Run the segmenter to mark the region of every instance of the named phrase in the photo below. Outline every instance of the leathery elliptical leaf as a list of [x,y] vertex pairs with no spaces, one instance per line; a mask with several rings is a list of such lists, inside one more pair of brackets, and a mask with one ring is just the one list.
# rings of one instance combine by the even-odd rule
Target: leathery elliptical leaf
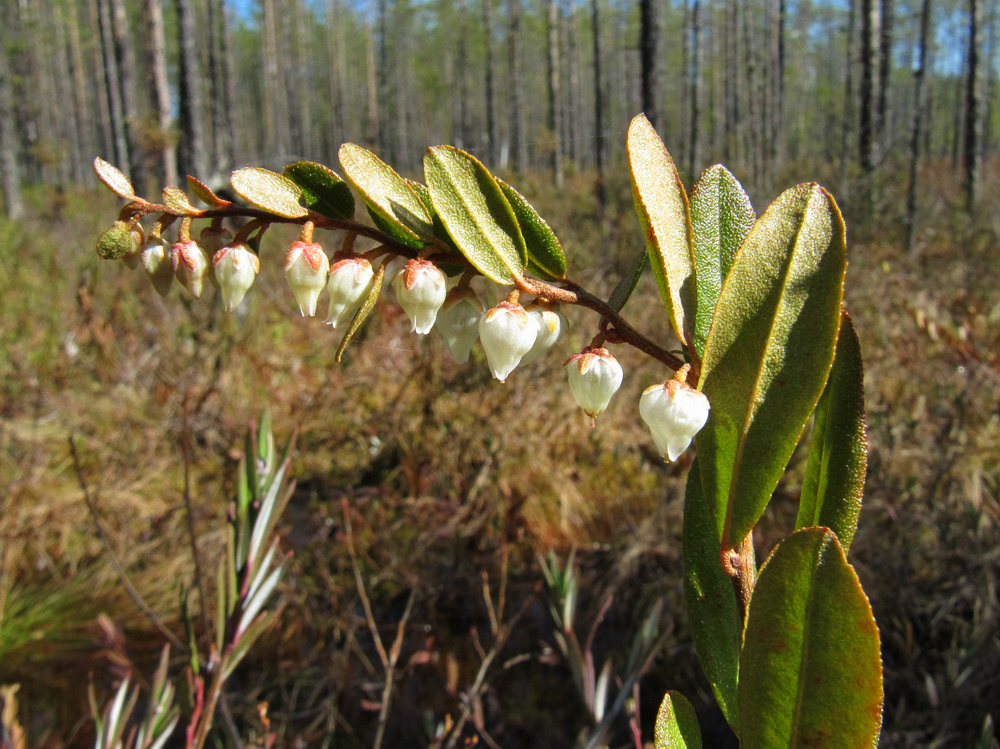
[[712,405],[712,416],[696,438],[706,501],[710,502],[723,546],[733,548],[748,534],[764,511],[826,383],[838,333],[846,263],[845,228],[838,208],[830,195],[817,184],[802,184],[781,194],[754,225],[737,254],[721,292],[711,330],[706,341],[699,386]]
[[632,178],[634,203],[643,230],[652,267],[663,299],[667,307],[671,324],[679,340],[690,346],[692,341],[696,299],[695,278],[688,199],[673,161],[653,127],[645,116],[640,114],[631,121],[627,138],[627,148]]
[[702,745],[700,728],[694,708],[683,695],[675,691],[668,691],[664,697],[657,715],[654,732],[654,749],[701,749]]
[[524,238],[514,212],[497,181],[481,163],[469,154],[451,146],[436,146],[428,149],[424,157],[425,177],[435,211],[460,250],[473,266],[484,275],[499,284],[513,284],[523,276],[527,261],[527,252]]
[[794,532],[777,546],[761,570],[751,599],[740,664],[740,736],[743,749],[872,747],[877,745],[881,726],[883,699],[879,635],[870,604],[835,535],[828,528],[811,528]]
[[299,202],[301,190],[295,183],[280,174],[258,167],[245,167],[232,172],[230,180],[235,192],[250,203],[261,209],[286,218],[301,218],[309,213]]

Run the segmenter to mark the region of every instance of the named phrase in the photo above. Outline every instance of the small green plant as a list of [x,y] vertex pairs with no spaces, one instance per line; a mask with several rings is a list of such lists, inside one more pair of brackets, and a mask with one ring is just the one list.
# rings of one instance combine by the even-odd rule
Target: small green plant
[[[688,618],[701,665],[729,724],[745,748],[874,746],[880,733],[883,698],[879,638],[869,603],[846,556],[856,528],[866,469],[865,418],[861,351],[850,319],[842,308],[847,259],[844,222],[833,198],[816,183],[793,186],[757,217],[740,183],[721,165],[708,169],[687,194],[665,145],[641,114],[630,125],[627,144],[635,204],[647,246],[606,299],[568,277],[565,252],[552,230],[525,198],[469,154],[449,146],[431,147],[424,157],[424,183],[406,180],[372,153],[352,143],[340,147],[342,178],[324,164],[290,163],[281,174],[250,166],[233,172],[230,186],[246,203],[225,201],[197,179],[188,177],[190,191],[208,207],[199,208],[177,187],[166,187],[161,203],[139,197],[124,174],[99,158],[94,165],[99,178],[128,203],[97,243],[99,256],[142,265],[161,295],[177,280],[196,299],[215,281],[226,309],[238,308],[257,276],[262,236],[276,223],[301,226],[284,259],[285,273],[303,316],[314,316],[324,289],[330,295],[329,323],[345,330],[338,348],[339,361],[379,299],[390,261],[404,260],[391,285],[416,334],[441,331],[455,359],[463,362],[477,334],[495,379],[505,381],[524,358],[541,357],[566,327],[557,306],[576,304],[598,314],[593,339],[567,366],[570,388],[583,410],[595,419],[621,384],[621,367],[607,347],[628,344],[663,364],[671,373],[645,391],[638,408],[665,460],[676,461],[694,439],[698,453],[688,471],[683,528],[684,586]],[[253,525],[233,530],[232,568],[221,581],[220,638],[207,663],[205,715],[212,713],[217,688],[246,649],[229,638],[258,634],[268,621],[258,605],[280,578],[281,566],[270,572],[274,548],[256,565],[278,507],[264,500]],[[656,641],[654,618],[647,622],[610,709],[608,677],[599,677],[573,632],[573,566],[543,565],[563,648],[595,727],[585,744],[597,746],[627,699]],[[757,566],[752,535],[810,421],[808,460],[795,529]],[[620,313],[646,268],[651,266],[679,350],[669,351],[631,325]],[[657,717],[655,743],[659,749],[702,746],[692,706],[682,695],[669,691]],[[506,299],[485,312],[473,282],[506,286]],[[331,258],[315,238],[317,230],[340,230],[344,237]],[[355,220],[355,194],[361,198],[371,223]],[[179,220],[176,240],[168,249],[163,232]],[[246,484],[270,498],[270,490],[249,477]],[[197,241],[192,233],[195,222],[205,222]]]

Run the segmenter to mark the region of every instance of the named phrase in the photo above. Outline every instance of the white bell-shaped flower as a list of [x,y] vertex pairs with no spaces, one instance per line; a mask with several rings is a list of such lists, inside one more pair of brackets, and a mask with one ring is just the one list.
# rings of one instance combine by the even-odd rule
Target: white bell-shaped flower
[[394,279],[394,287],[397,300],[411,322],[413,332],[423,335],[429,333],[435,323],[438,312],[446,298],[447,292],[445,278],[442,272],[430,261],[419,259],[410,259],[396,275]]
[[647,388],[640,398],[640,414],[648,426],[659,451],[667,460],[674,461],[685,451],[694,437],[704,426],[708,419],[710,407],[707,396],[683,382],[683,373],[680,379],[676,378]]
[[147,241],[140,254],[140,260],[147,275],[150,279],[154,288],[159,295],[164,296],[169,292],[174,278],[174,272],[166,244],[162,239],[156,238]]
[[245,244],[241,242],[221,248],[213,257],[214,275],[219,285],[225,310],[231,312],[239,306],[248,290],[255,280],[260,268],[259,257]]
[[441,333],[451,356],[456,363],[464,363],[468,361],[471,349],[479,334],[479,322],[483,315],[483,305],[473,291],[468,288],[460,289],[456,288],[449,293],[437,317],[436,329]]
[[[220,250],[227,246],[233,237],[232,232],[228,229],[222,226],[218,226],[208,225],[202,229],[199,235],[199,243],[206,253],[207,257],[213,260]],[[220,288],[220,282],[216,277],[214,271],[214,261],[212,271],[209,275],[209,279],[216,288]]]
[[479,335],[493,376],[501,382],[517,367],[523,357],[531,348],[538,334],[538,325],[519,303],[505,301],[487,311],[481,318],[479,324]]
[[551,350],[565,334],[568,329],[568,322],[564,314],[552,303],[534,300],[525,307],[526,311],[536,322],[538,329],[538,334],[532,347],[521,359],[521,364],[526,364],[539,358]]
[[196,299],[200,298],[203,290],[207,274],[211,273],[211,261],[203,248],[195,240],[188,240],[173,244],[171,251],[171,261],[173,270],[177,279],[189,292]]
[[603,347],[585,350],[569,358],[564,365],[567,369],[570,390],[581,409],[591,417],[592,421],[607,408],[611,398],[620,387],[623,380],[623,370],[618,360]]
[[370,292],[374,278],[374,272],[370,262],[362,257],[340,259],[330,267],[327,288],[329,295],[329,308],[326,322],[334,328],[351,320]]
[[285,260],[285,274],[303,316],[315,316],[319,297],[326,285],[329,269],[329,260],[319,243],[296,240],[290,244]]

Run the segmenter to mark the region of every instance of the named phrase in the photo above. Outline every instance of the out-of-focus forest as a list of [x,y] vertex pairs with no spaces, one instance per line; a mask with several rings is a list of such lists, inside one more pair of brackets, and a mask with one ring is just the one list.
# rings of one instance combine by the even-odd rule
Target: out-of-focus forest
[[[407,177],[417,175],[425,147],[448,142],[467,150],[522,191],[566,247],[570,276],[607,297],[642,246],[624,152],[627,123],[641,111],[655,124],[689,189],[704,168],[721,161],[744,183],[758,213],[786,186],[816,180],[832,191],[848,222],[846,300],[864,351],[870,450],[865,502],[851,556],[880,626],[886,695],[882,747],[997,748],[1000,713],[1000,217],[1000,5],[982,0],[548,0],[4,0],[0,5],[0,268],[0,727],[18,726],[30,747],[94,746],[87,691],[102,705],[127,673],[149,680],[165,640],[158,626],[183,639],[179,595],[185,588],[195,623],[215,587],[247,424],[269,408],[279,443],[298,434],[290,468],[297,485],[279,529],[291,566],[278,591],[283,613],[233,677],[220,710],[220,740],[251,746],[433,746],[574,747],[597,723],[572,658],[562,651],[542,570],[545,554],[575,568],[580,583],[574,636],[599,675],[607,663],[609,685],[624,684],[632,641],[651,610],[661,611],[657,651],[605,739],[612,748],[648,741],[663,691],[678,688],[696,705],[709,748],[735,746],[695,658],[683,611],[680,502],[690,458],[663,464],[637,414],[638,393],[665,376],[662,367],[622,345],[625,385],[592,430],[568,394],[561,363],[592,339],[598,320],[571,308],[571,334],[548,359],[519,368],[504,386],[492,381],[478,348],[467,366],[453,364],[435,335],[417,339],[387,293],[341,365],[333,361],[339,338],[317,319],[300,318],[279,261],[292,235],[276,226],[261,245],[261,274],[237,314],[225,315],[214,291],[196,302],[176,290],[161,299],[141,273],[97,258],[93,245],[122,207],[93,175],[95,155],[114,163],[149,199],[193,175],[222,190],[232,169],[250,164],[274,169],[303,158],[338,168],[341,143],[363,144]],[[794,458],[754,538],[759,560],[793,527],[805,460]],[[670,346],[656,285],[645,277],[623,312],[640,330]],[[399,659],[387,670],[369,626],[373,623]],[[175,649],[170,672],[180,678],[185,658]]]

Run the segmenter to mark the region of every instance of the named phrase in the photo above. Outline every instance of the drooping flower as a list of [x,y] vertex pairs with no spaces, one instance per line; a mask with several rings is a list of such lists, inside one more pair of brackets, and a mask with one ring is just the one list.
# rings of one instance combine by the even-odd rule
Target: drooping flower
[[244,243],[240,242],[220,248],[213,258],[214,274],[219,285],[225,311],[233,311],[238,307],[259,272],[260,265],[258,256]]
[[315,316],[319,297],[326,285],[329,268],[329,260],[319,243],[296,240],[290,244],[285,260],[285,268],[286,278],[293,291],[302,316]]
[[[199,243],[206,253],[207,257],[213,260],[220,250],[227,246],[230,242],[233,236],[229,230],[223,226],[218,226],[208,225],[203,228],[199,235]],[[214,272],[209,274],[209,279],[216,288],[220,288],[220,283]]]
[[436,329],[441,333],[451,356],[456,363],[464,363],[468,360],[472,346],[479,335],[479,322],[483,315],[483,306],[476,294],[469,288],[460,289],[456,288],[449,293],[437,317]]
[[569,388],[578,405],[593,419],[607,408],[611,398],[620,387],[623,379],[623,370],[619,362],[604,348],[595,348],[586,350],[569,358],[564,364],[567,368]]
[[371,290],[374,278],[374,272],[370,262],[364,258],[358,257],[339,260],[330,267],[327,285],[330,299],[326,322],[335,328],[340,324],[349,321],[360,307]]
[[674,461],[685,451],[696,434],[707,423],[710,407],[707,397],[701,392],[690,387],[683,379],[687,368],[683,368],[674,379],[646,388],[640,399],[640,414],[648,426],[659,451],[667,460]]
[[145,243],[144,233],[141,225],[137,224],[130,230],[130,239],[131,241],[130,250],[122,256],[122,260],[128,268],[133,269],[137,268],[141,261],[141,256]]
[[479,324],[479,334],[493,376],[501,382],[517,367],[523,357],[531,348],[538,333],[538,325],[519,303],[505,301],[487,311],[481,318]]
[[411,322],[413,332],[423,335],[429,333],[435,323],[438,312],[445,300],[447,292],[445,278],[442,272],[430,261],[419,259],[410,259],[396,275],[394,279],[394,287],[397,300]]
[[170,289],[174,278],[174,272],[165,242],[160,238],[152,238],[147,241],[140,254],[140,260],[147,275],[150,279],[155,290],[161,296],[166,296]]
[[194,240],[175,242],[171,249],[171,260],[173,271],[178,280],[197,300],[202,294],[206,274],[211,272],[210,268],[211,262],[204,249]]
[[521,364],[526,364],[539,358],[552,349],[565,334],[568,329],[568,322],[565,316],[555,304],[538,300],[534,300],[525,307],[526,312],[537,322],[538,334],[532,347],[521,359]]

